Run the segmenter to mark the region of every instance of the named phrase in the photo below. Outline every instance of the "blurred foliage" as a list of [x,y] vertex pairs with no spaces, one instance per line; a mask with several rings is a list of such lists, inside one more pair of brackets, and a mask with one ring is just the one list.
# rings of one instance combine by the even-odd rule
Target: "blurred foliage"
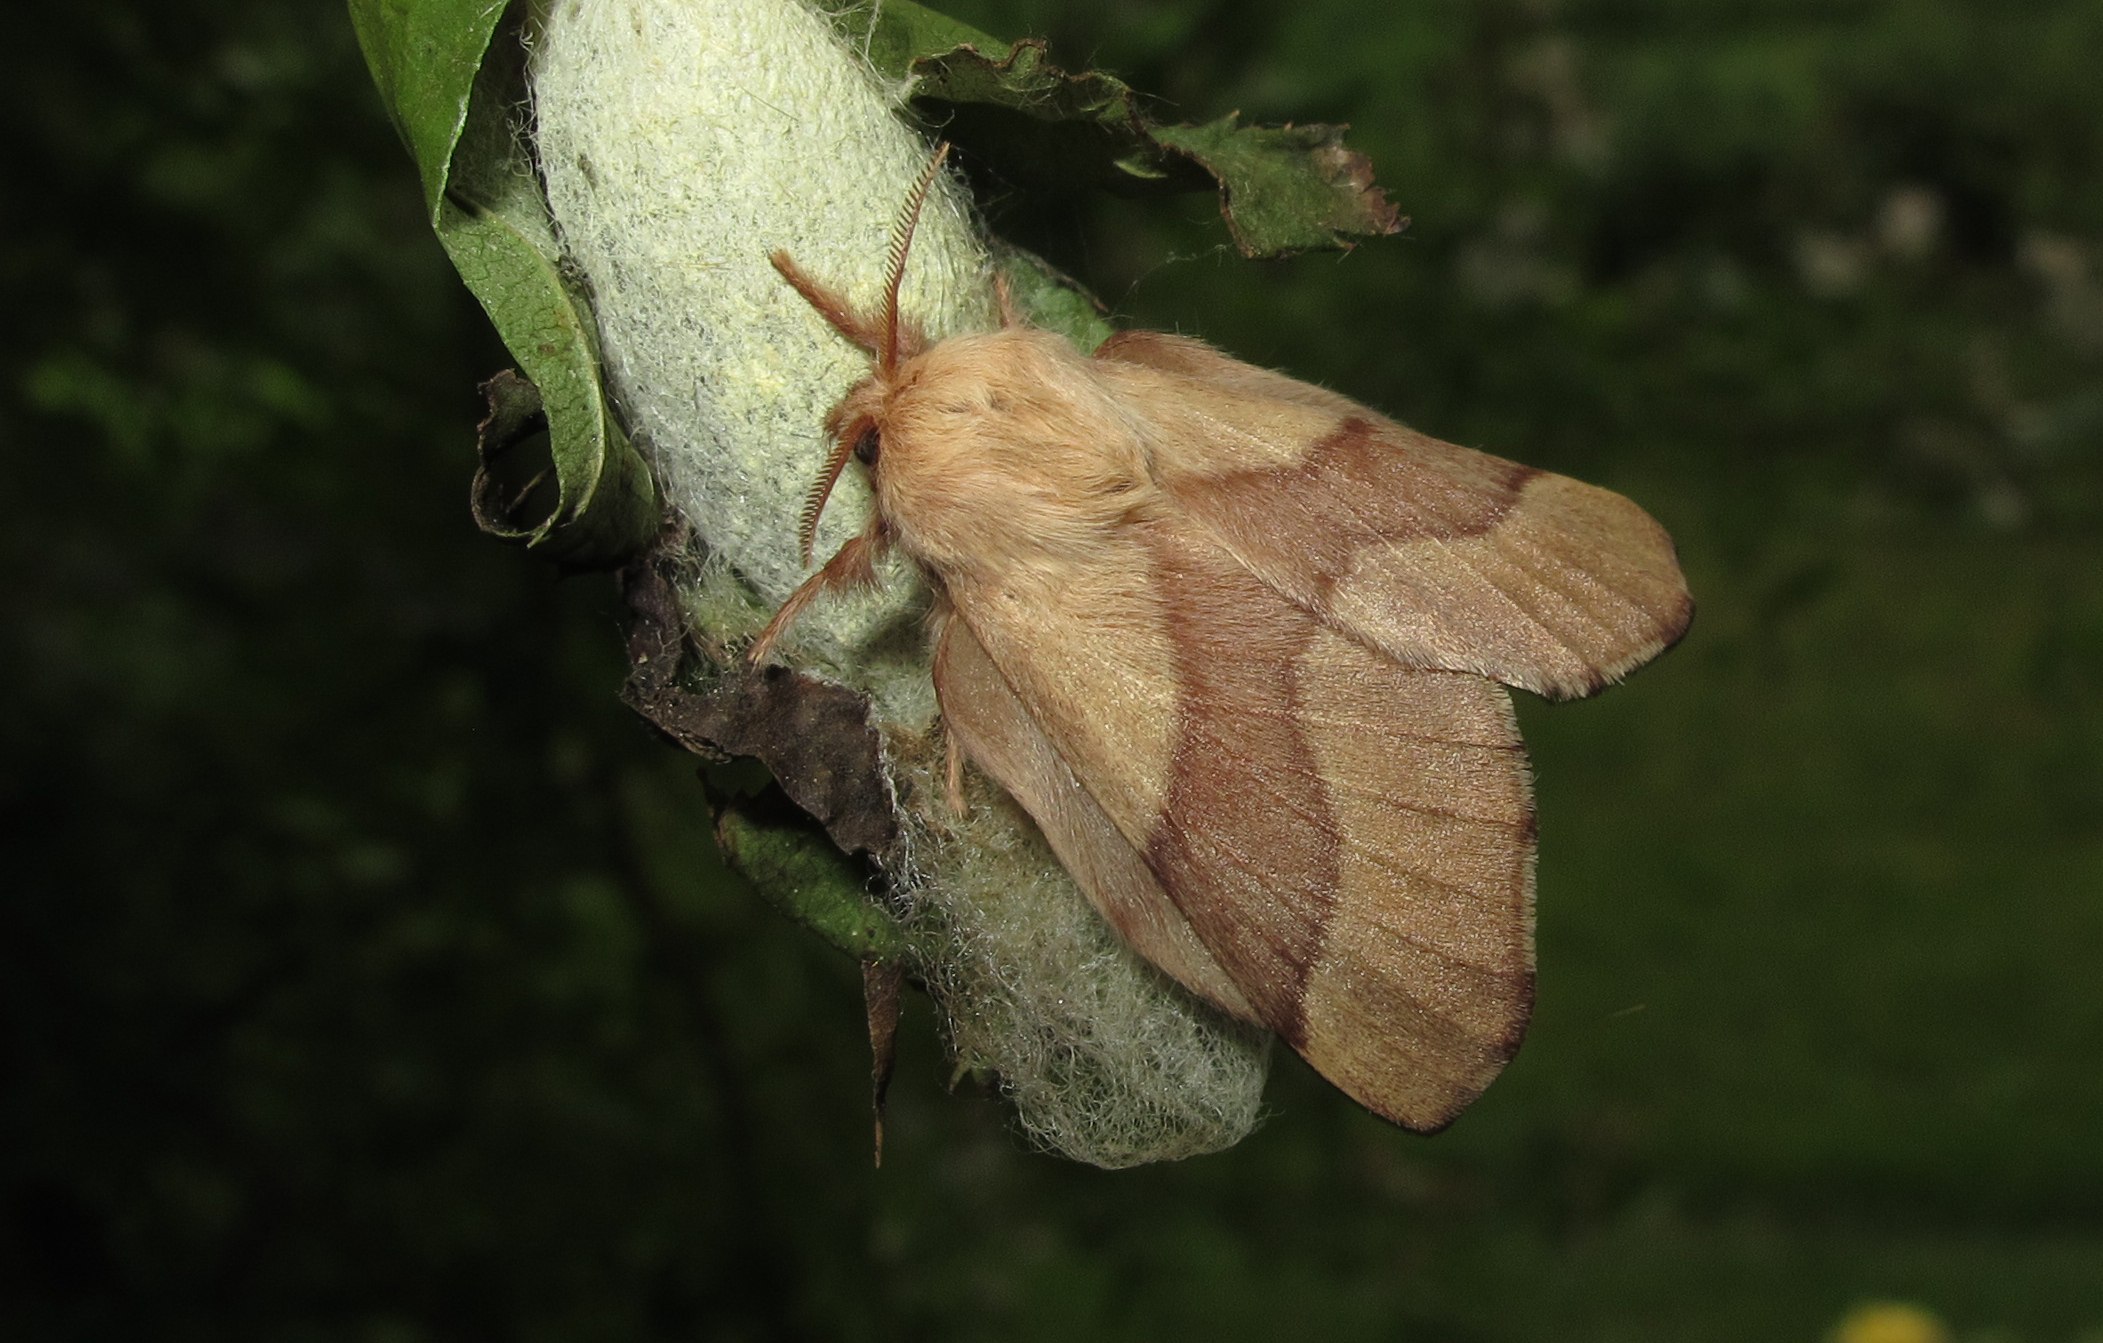
[[1509,1073],[1453,1131],[1427,1141],[1388,1129],[1285,1063],[1268,1127],[1231,1154],[1110,1176],[1018,1150],[995,1103],[946,1095],[926,1020],[908,1020],[884,1171],[869,1171],[858,974],[720,875],[691,768],[620,711],[612,595],[478,538],[464,509],[477,381],[504,360],[437,247],[337,3],[175,2],[150,8],[40,7],[6,89],[4,273],[16,350],[0,389],[10,509],[0,613],[7,872],[0,898],[0,1337],[190,1339],[1117,1337],[1749,1340],[1822,1336],[1864,1301],[1918,1302],[1957,1339],[2092,1339],[2103,1326],[2103,990],[2103,395],[2103,8],[2084,3],[1844,4],[1501,0],[1469,5],[969,3],[955,17],[1114,70],[1192,119],[1347,121],[1413,229],[1344,257],[1238,263],[1208,202],[1062,206],[986,183],[994,223],[1089,281],[1132,323],[1181,328],[1369,399],[1427,430],[1625,489],[1675,530],[1703,608],[1686,646],[1595,704],[1522,707],[1542,790],[1542,998],[1535,1033]]

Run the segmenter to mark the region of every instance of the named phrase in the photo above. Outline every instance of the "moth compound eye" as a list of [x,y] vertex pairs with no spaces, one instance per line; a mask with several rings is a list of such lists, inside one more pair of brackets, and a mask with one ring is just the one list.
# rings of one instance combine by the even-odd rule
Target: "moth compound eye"
[[873,425],[864,428],[856,440],[853,450],[854,457],[866,467],[874,467],[878,460],[881,448],[881,439],[878,431]]

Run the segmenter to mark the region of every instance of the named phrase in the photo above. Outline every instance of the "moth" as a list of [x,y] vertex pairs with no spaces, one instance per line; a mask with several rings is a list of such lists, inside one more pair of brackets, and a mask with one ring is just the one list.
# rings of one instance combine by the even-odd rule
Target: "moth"
[[805,564],[826,499],[851,458],[867,468],[876,503],[869,523],[785,601],[749,652],[756,664],[821,593],[874,580],[873,563],[892,546],[912,559],[934,590],[932,677],[947,738],[952,804],[967,759],[1026,808],[1082,891],[1132,948],[1181,986],[1230,1015],[1274,1031],[1323,1076],[1374,1113],[1413,1130],[1441,1129],[1486,1088],[1519,1046],[1534,997],[1533,907],[1536,830],[1528,765],[1505,686],[1560,700],[1594,693],[1658,655],[1686,631],[1693,607],[1669,536],[1643,509],[1615,493],[1427,437],[1332,392],[1240,362],[1192,338],[1127,330],[1087,354],[1019,319],[1003,289],[999,330],[930,342],[898,309],[905,257],[946,146],[916,182],[893,235],[882,306],[865,313],[776,250],[773,266],[872,366],[826,420],[831,449],[799,519]]

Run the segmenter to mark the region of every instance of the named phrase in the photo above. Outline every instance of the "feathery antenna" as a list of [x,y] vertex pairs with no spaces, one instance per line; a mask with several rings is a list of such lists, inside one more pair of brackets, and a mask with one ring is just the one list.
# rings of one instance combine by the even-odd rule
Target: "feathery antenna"
[[901,327],[899,301],[909,248],[926,200],[950,150],[950,145],[944,141],[936,149],[918,178],[894,227],[889,250],[885,305],[882,320],[882,349],[878,352],[879,370],[886,375],[895,372],[898,361]]
[[805,568],[811,564],[817,526],[831,492],[853,450],[860,429],[851,429],[848,433],[837,436],[819,475],[806,495],[799,517],[798,532],[799,557]]

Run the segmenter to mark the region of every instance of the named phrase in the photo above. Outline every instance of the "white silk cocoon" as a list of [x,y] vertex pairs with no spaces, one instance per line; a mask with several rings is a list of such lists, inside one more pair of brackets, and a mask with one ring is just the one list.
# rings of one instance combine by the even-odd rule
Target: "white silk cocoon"
[[[797,512],[824,455],[823,416],[868,364],[777,276],[766,258],[782,247],[812,276],[873,307],[881,286],[890,229],[930,149],[895,117],[892,94],[822,18],[791,0],[554,0],[532,54],[534,136],[559,237],[592,293],[608,379],[623,418],[700,547],[686,598],[703,635],[720,644],[751,634],[804,577],[795,545]],[[1266,1042],[1198,1006],[1121,945],[1082,898],[1017,808],[993,802],[962,821],[906,814],[907,870],[895,873],[962,1063],[995,1071],[1033,1139],[1075,1159],[1119,1167],[1231,1146],[1257,1122]],[[877,593],[820,600],[784,644],[790,662],[867,693],[891,746],[894,782],[935,764],[922,592],[907,564],[892,562]],[[994,321],[986,256],[964,194],[947,178],[930,197],[914,239],[902,307],[934,337],[987,327]],[[821,558],[862,527],[871,505],[866,482],[852,468],[842,477],[817,538]],[[941,797],[919,778],[903,795]]]

